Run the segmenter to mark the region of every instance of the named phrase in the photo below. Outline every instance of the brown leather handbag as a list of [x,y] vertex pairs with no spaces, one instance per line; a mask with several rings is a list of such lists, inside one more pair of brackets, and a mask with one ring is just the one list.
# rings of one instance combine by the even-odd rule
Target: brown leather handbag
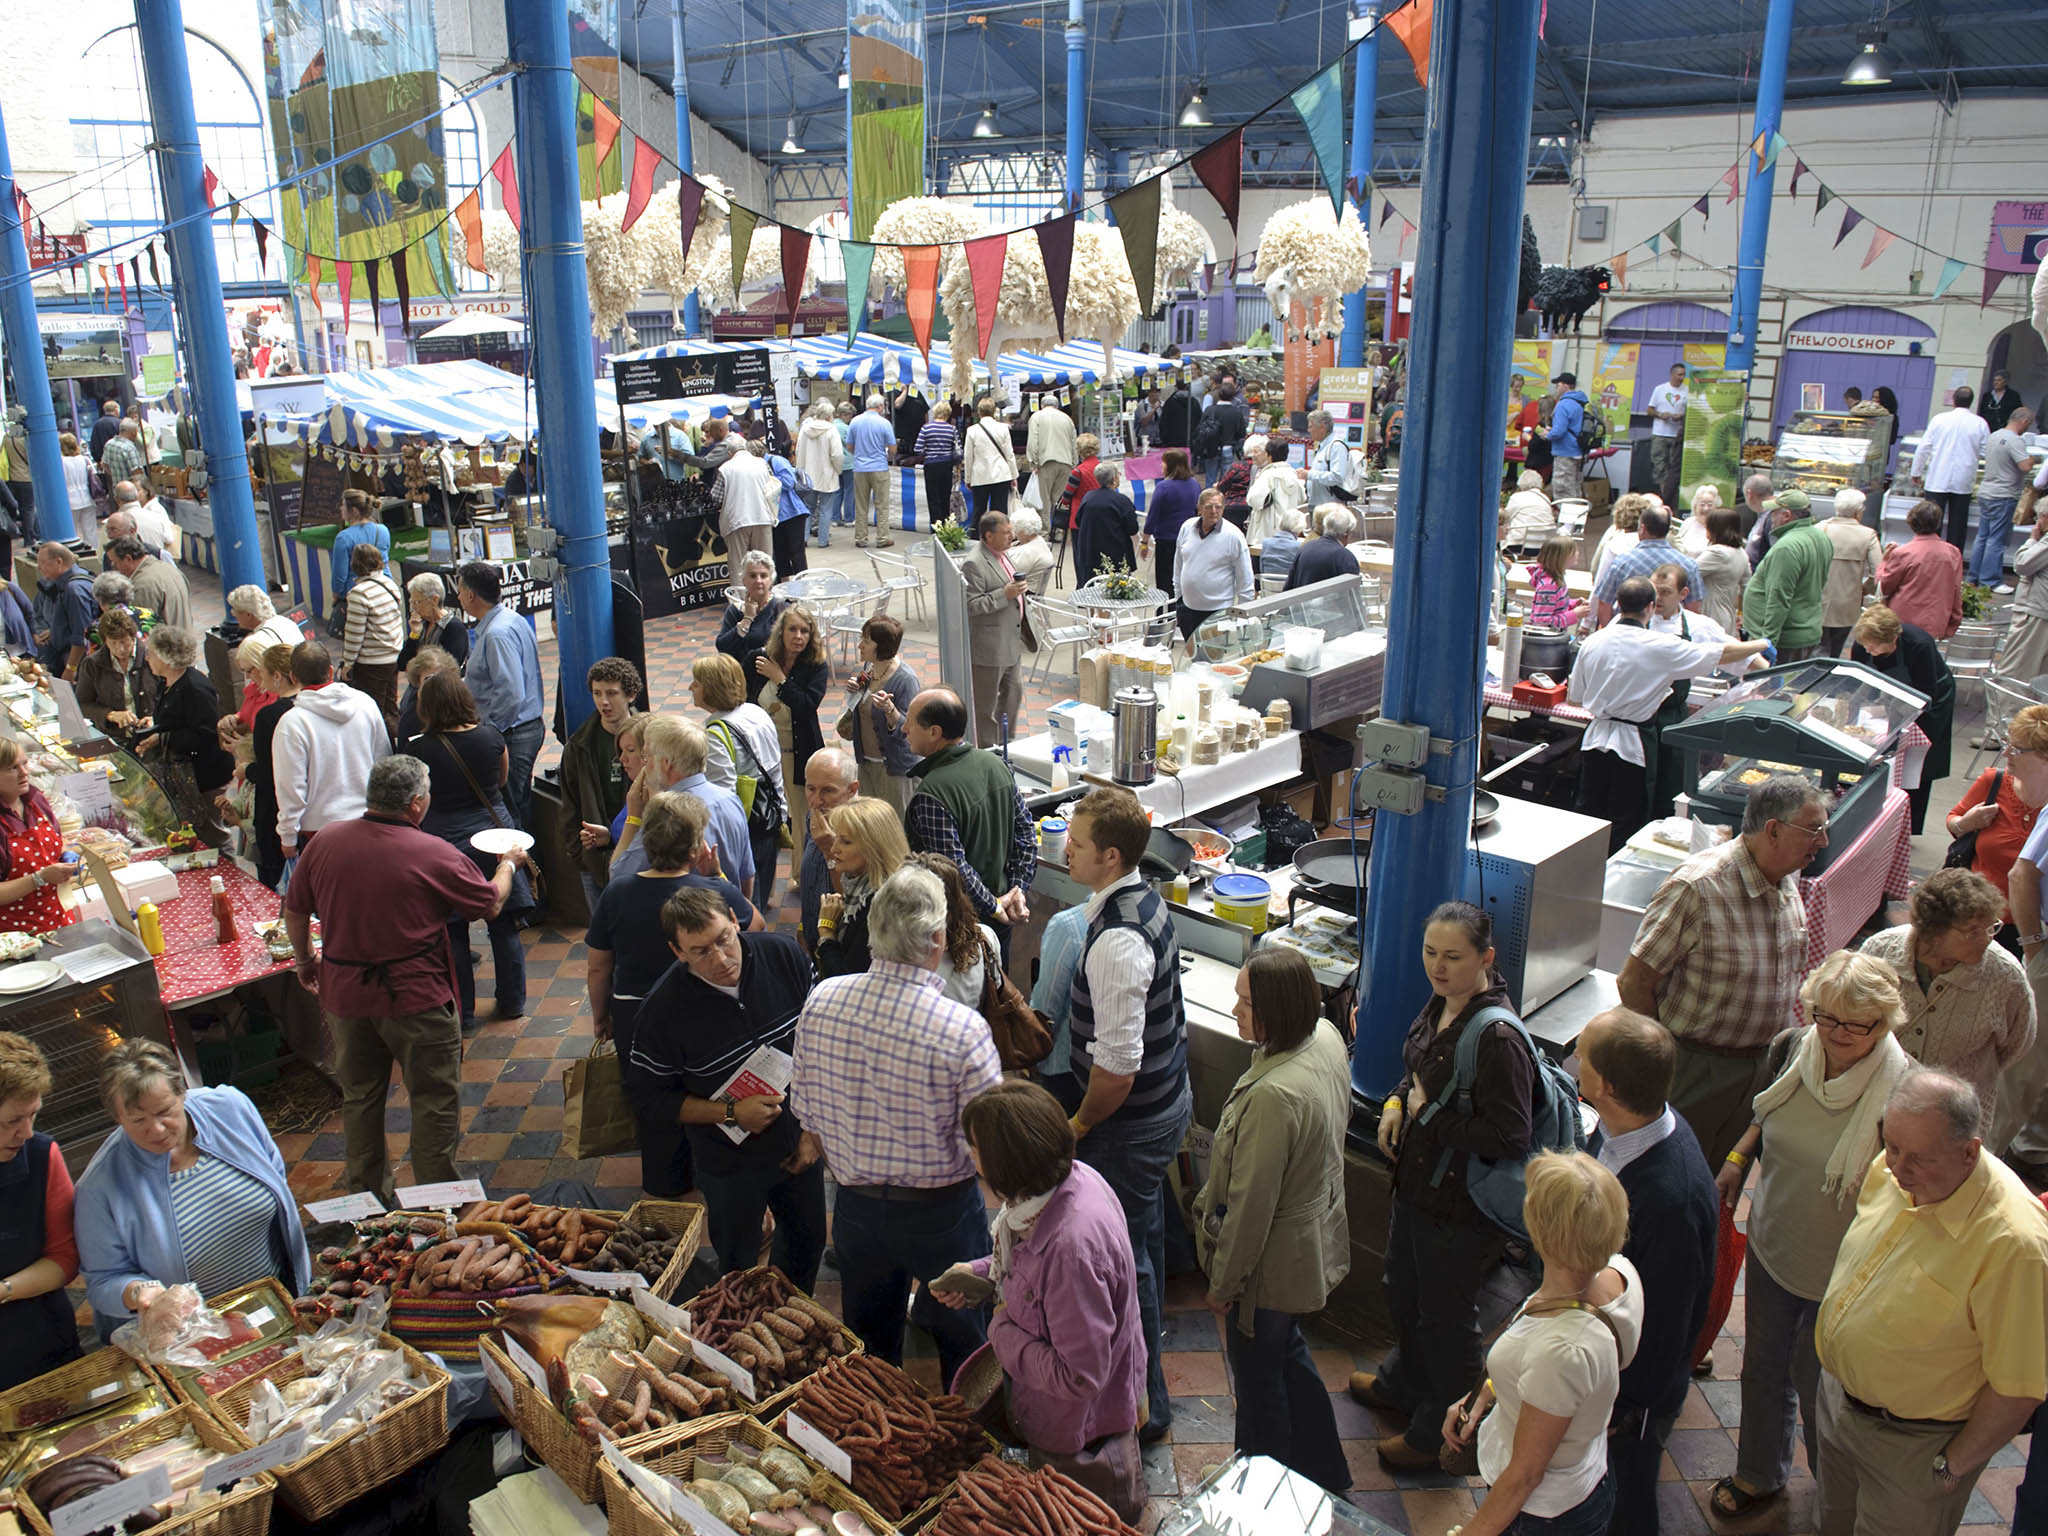
[[1025,1071],[1050,1055],[1053,1043],[1050,1020],[1031,1004],[1001,967],[1000,955],[982,939],[984,976],[979,1008],[990,1029],[1004,1071]]

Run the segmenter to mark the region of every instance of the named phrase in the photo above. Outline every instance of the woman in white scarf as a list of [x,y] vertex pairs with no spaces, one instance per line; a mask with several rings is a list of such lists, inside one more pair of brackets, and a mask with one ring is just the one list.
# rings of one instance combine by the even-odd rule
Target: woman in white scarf
[[1765,1059],[1772,1081],[1754,1100],[1755,1120],[1716,1176],[1723,1198],[1733,1208],[1753,1161],[1761,1171],[1749,1210],[1745,1292],[1746,1326],[1737,1471],[1717,1483],[1711,1499],[1717,1513],[1732,1519],[1781,1494],[1792,1469],[1795,1398],[1804,1429],[1809,1466],[1818,1466],[1816,1400],[1819,1369],[1812,1332],[1838,1247],[1854,1216],[1864,1175],[1879,1154],[1882,1111],[1892,1087],[1912,1064],[1893,1033],[1907,1016],[1892,968],[1875,956],[1837,950],[1803,983],[1800,999],[1812,1027],[1787,1031],[1774,1041]]
[[1275,461],[1267,437],[1255,435],[1245,441],[1243,454],[1253,469],[1254,477],[1247,495],[1250,515],[1246,531],[1247,543],[1260,545],[1279,528],[1282,515],[1301,506],[1306,494],[1305,486],[1289,463],[1283,451]]

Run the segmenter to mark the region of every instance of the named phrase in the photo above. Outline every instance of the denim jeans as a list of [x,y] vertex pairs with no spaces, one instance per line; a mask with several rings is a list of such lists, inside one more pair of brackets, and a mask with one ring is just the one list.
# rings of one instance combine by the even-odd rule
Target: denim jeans
[[[516,915],[503,914],[486,922],[493,962],[494,997],[498,1019],[507,1019],[525,1014],[527,991],[524,950],[519,938],[519,921]],[[460,1018],[466,1027],[476,1018],[476,990],[475,967],[470,958],[470,927],[467,919],[450,922],[448,929],[458,984]]]
[[1192,1114],[1192,1089],[1184,1085],[1171,1108],[1128,1123],[1114,1118],[1094,1127],[1079,1145],[1078,1156],[1108,1181],[1123,1208],[1135,1261],[1139,1305],[1147,1352],[1147,1390],[1151,1432],[1161,1432],[1171,1423],[1172,1409],[1160,1356],[1163,1317],[1166,1169],[1182,1145]]
[[841,472],[839,499],[832,507],[832,521],[841,526],[851,525],[854,521],[854,471],[848,467]]
[[1468,1394],[1479,1375],[1482,1343],[1481,1300],[1490,1278],[1504,1261],[1506,1235],[1488,1225],[1440,1221],[1399,1200],[1394,1203],[1385,1260],[1385,1291],[1397,1341],[1382,1361],[1378,1392],[1410,1414],[1406,1438],[1415,1450],[1432,1454],[1441,1448],[1443,1419],[1450,1404]]
[[2003,583],[2005,551],[2017,503],[2017,498],[1980,498],[1978,529],[1966,576],[1979,585],[1994,586]]
[[1766,1492],[1783,1487],[1790,1477],[1794,1455],[1795,1412],[1802,1422],[1810,1472],[1819,1468],[1817,1394],[1820,1371],[1813,1334],[1820,1305],[1785,1290],[1768,1274],[1752,1250],[1745,1261],[1744,1286],[1746,1329],[1741,1381],[1741,1410],[1736,1475],[1751,1491]]
[[[975,1180],[970,1179],[921,1199],[883,1198],[884,1191],[897,1197],[911,1192],[883,1187],[840,1186],[837,1192],[832,1229],[842,1280],[842,1302],[846,1324],[865,1341],[868,1351],[891,1364],[901,1364],[912,1281],[929,1281],[952,1265],[991,1253],[988,1217]],[[979,1308],[955,1310],[929,1303],[919,1310],[919,1323],[933,1335],[940,1354],[942,1386],[949,1388],[959,1367],[986,1341],[986,1318]]]
[[1607,1536],[1614,1505],[1613,1474],[1608,1473],[1580,1504],[1560,1515],[1547,1517],[1522,1513],[1508,1526],[1506,1536]]
[[1352,1482],[1329,1395],[1313,1362],[1296,1314],[1263,1308],[1253,1310],[1251,1335],[1242,1332],[1243,1303],[1233,1307],[1224,1327],[1235,1400],[1235,1450],[1242,1455],[1266,1455],[1342,1497]]
[[535,764],[543,744],[545,729],[542,719],[536,718],[515,725],[503,734],[509,758],[508,774],[505,787],[505,799],[514,825],[532,831],[529,823],[531,790]]

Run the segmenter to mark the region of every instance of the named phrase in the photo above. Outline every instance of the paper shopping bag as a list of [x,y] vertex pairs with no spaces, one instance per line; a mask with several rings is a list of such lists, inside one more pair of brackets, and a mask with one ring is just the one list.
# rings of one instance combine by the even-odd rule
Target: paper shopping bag
[[561,1151],[563,1156],[581,1160],[613,1155],[633,1149],[638,1139],[635,1122],[624,1091],[620,1059],[610,1041],[597,1041],[586,1058],[570,1063],[564,1078],[565,1102]]

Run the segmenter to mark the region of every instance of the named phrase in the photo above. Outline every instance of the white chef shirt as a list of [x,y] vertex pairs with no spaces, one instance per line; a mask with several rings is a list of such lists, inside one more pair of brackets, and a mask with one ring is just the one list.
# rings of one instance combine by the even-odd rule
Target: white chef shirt
[[1675,681],[1712,672],[1719,664],[1725,640],[1689,640],[1618,621],[1595,633],[1580,651],[1568,683],[1568,699],[1595,716],[1584,735],[1583,750],[1608,750],[1632,765],[1643,766],[1647,762],[1636,723],[1650,720],[1663,705]]
[[[1137,929],[1116,926],[1102,933],[1084,950],[1083,961],[1095,1022],[1095,1036],[1089,1063],[1116,1075],[1135,1075],[1142,1064],[1146,997],[1152,973],[1152,950]],[[1091,894],[1084,908],[1088,925],[1092,926],[1114,892],[1144,884],[1142,873],[1134,870],[1105,890]],[[1075,1062],[1084,1083],[1088,1073],[1077,1054]]]
[[1674,411],[1684,413],[1687,405],[1687,392],[1683,387],[1675,388],[1667,382],[1657,386],[1651,394],[1649,405],[1652,415],[1652,435],[1659,437],[1678,437],[1682,431],[1682,423],[1668,421],[1654,413]]
[[1975,489],[1980,456],[1990,433],[1987,422],[1968,408],[1950,409],[1932,420],[1922,436],[1913,459],[1912,472],[1929,494],[1969,493]]

